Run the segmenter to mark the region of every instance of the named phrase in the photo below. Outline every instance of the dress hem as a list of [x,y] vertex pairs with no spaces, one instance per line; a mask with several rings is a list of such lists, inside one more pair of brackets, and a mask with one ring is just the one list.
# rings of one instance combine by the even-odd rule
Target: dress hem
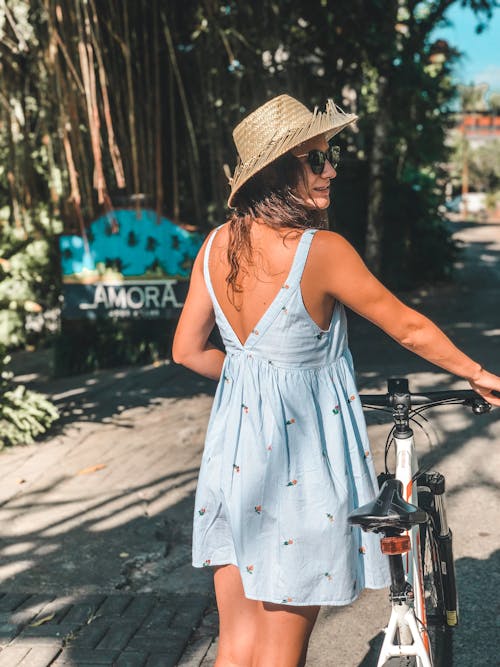
[[[346,600],[337,601],[301,602],[293,600],[289,603],[282,600],[266,599],[249,595],[245,591],[245,598],[251,600],[265,602],[293,607],[294,606],[346,606],[354,602],[364,590],[381,590],[385,588],[389,588],[390,583],[386,583],[382,585],[365,586],[361,589],[352,597]],[[226,565],[233,565],[237,567],[239,566],[235,563],[230,561],[229,562],[211,563],[208,565],[191,563],[193,567],[197,568],[218,567]]]

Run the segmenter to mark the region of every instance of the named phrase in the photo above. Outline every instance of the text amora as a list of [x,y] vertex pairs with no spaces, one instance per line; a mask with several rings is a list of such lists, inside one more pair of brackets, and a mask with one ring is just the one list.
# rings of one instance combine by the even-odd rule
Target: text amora
[[94,295],[93,303],[83,304],[79,305],[85,309],[97,309],[100,305],[106,309],[147,309],[154,308],[159,309],[169,307],[180,308],[184,304],[177,300],[173,287],[179,281],[173,280],[161,284],[135,285],[128,286],[124,285],[117,286],[115,285],[97,284]]

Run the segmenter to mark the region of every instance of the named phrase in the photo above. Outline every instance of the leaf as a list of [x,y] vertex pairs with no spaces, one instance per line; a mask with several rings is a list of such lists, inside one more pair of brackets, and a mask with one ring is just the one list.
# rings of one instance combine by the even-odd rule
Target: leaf
[[41,625],[51,621],[55,616],[55,612],[53,613],[36,620],[30,624],[30,627],[37,627],[41,626]]
[[76,474],[81,475],[90,474],[103,469],[107,467],[106,464],[98,464],[82,469]]

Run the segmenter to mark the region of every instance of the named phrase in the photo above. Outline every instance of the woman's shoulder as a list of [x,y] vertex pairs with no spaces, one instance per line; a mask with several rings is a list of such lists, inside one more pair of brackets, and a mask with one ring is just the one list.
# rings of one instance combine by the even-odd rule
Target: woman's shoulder
[[208,244],[213,245],[218,245],[227,235],[227,228],[228,222],[226,222],[208,231],[205,237],[198,253],[199,257],[203,258],[206,248]]
[[317,256],[327,255],[331,257],[332,253],[348,253],[355,252],[353,247],[345,237],[338,233],[330,230],[318,229],[314,236],[314,242],[312,248]]

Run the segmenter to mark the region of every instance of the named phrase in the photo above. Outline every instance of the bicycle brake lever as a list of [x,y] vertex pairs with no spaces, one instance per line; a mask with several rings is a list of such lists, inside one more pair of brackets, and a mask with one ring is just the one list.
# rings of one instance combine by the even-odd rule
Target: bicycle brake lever
[[[471,405],[472,409],[475,414],[484,414],[490,411],[493,406],[484,398],[478,394],[473,398],[469,401],[466,401],[466,404]],[[500,392],[493,390],[491,392],[494,397],[500,398]]]
[[492,405],[485,399],[478,394],[477,395],[463,402],[465,405],[469,405],[471,407],[474,414],[485,414],[491,411]]

